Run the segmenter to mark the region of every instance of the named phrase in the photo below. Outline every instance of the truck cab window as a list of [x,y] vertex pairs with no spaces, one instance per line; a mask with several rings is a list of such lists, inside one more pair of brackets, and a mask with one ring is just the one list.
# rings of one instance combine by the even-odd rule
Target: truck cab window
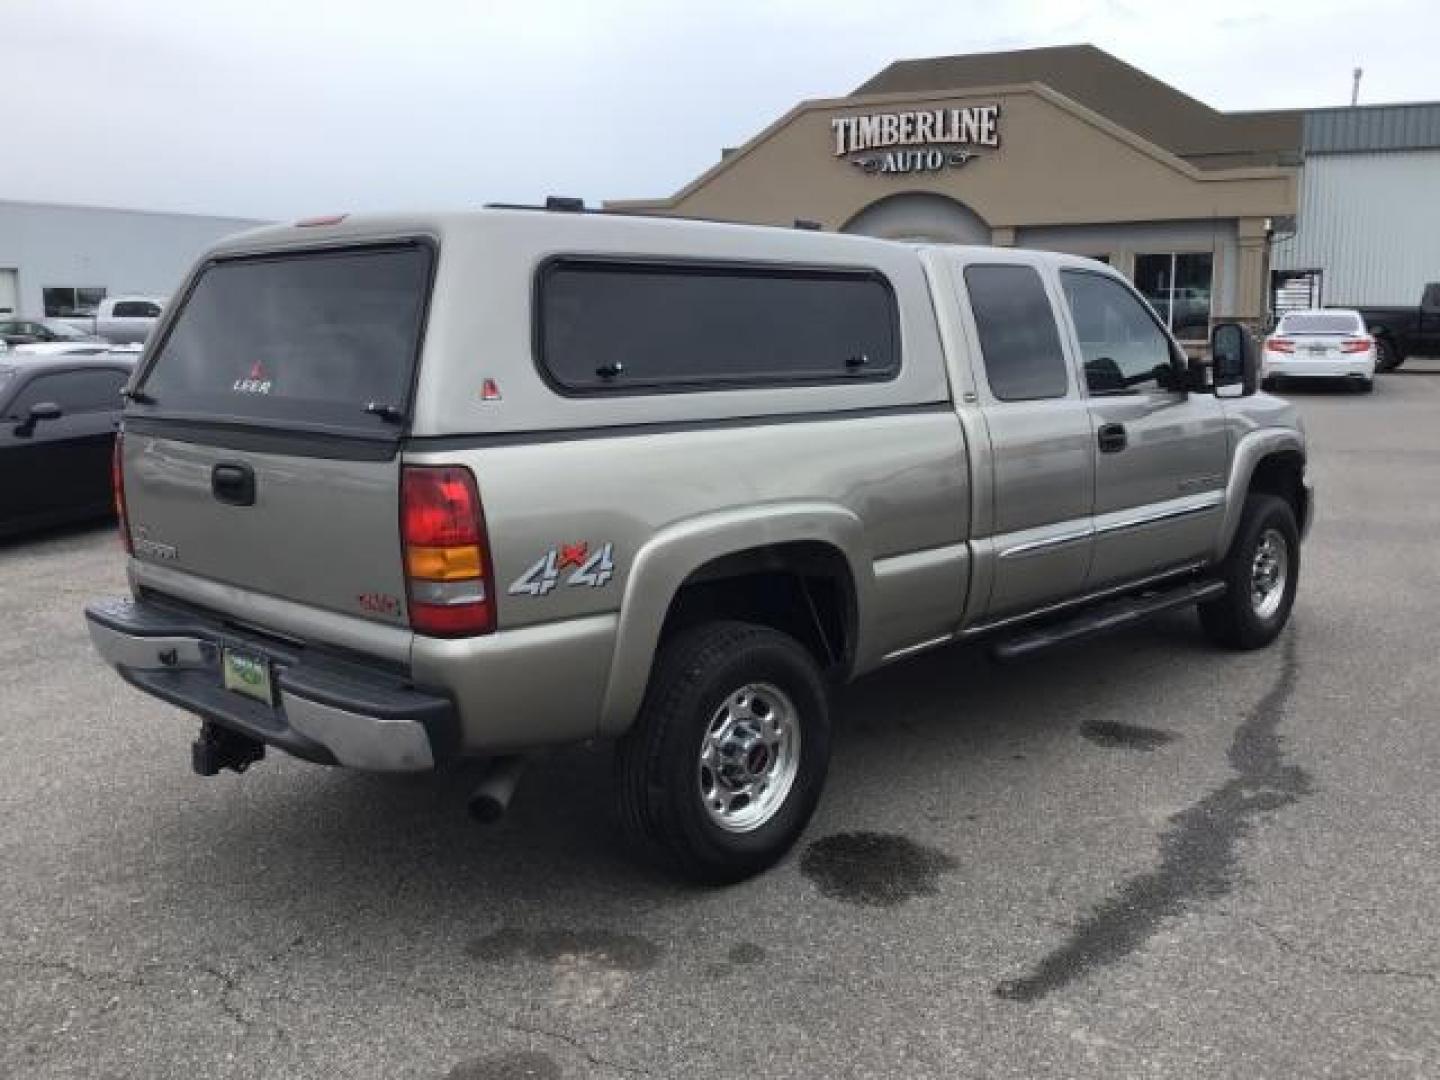
[[1124,394],[1155,388],[1174,362],[1169,340],[1132,291],[1120,283],[1095,272],[1064,270],[1060,276],[1082,353],[1088,391],[1092,394]]
[[1033,267],[1016,265],[974,265],[966,268],[964,275],[979,338],[988,383],[994,396],[1001,401],[1023,401],[1064,397],[1068,387],[1065,361],[1051,305],[1039,275]]

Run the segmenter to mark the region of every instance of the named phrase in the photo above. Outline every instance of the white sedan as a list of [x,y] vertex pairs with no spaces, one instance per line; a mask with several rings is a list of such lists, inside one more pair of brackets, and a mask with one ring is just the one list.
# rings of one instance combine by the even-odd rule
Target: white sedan
[[1270,336],[1265,339],[1261,368],[1262,378],[1268,386],[1283,378],[1316,378],[1345,380],[1365,392],[1372,390],[1376,359],[1376,345],[1358,311],[1343,309],[1318,309],[1292,312],[1284,315]]

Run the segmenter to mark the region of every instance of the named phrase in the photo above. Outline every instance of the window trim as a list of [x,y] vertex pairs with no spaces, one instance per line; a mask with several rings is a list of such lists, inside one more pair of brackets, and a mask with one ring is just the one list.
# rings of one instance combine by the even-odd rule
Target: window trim
[[[902,322],[897,291],[888,276],[876,267],[793,262],[618,253],[560,253],[547,256],[536,265],[531,285],[531,334],[532,362],[544,385],[560,396],[573,399],[602,399],[633,396],[653,396],[762,389],[777,389],[891,382],[899,378],[904,367]],[[876,281],[885,289],[890,317],[890,344],[895,359],[891,367],[878,371],[811,377],[680,379],[629,383],[623,386],[599,386],[579,387],[565,383],[552,372],[545,360],[544,302],[546,281],[555,270],[574,266],[627,269],[633,271],[676,270],[697,275],[717,271],[730,274],[813,279],[817,277]]]
[[[1083,393],[1083,379],[1077,379],[1061,323],[1052,284],[1043,265],[1024,261],[989,261],[980,259],[959,263],[957,284],[962,291],[964,309],[974,333],[975,351],[979,360],[979,370],[971,372],[978,385],[982,385],[992,402],[1001,405],[1022,405],[1035,402],[1052,402],[1073,399],[1076,388]],[[1066,383],[1062,393],[1040,397],[1006,398],[997,393],[991,379],[979,322],[967,275],[972,268],[991,269],[1017,268],[1030,270],[1039,282],[1043,296],[1049,306],[1056,333]],[[1068,304],[1063,314],[1069,319]]]
[[[1188,367],[1188,359],[1179,341],[1160,319],[1158,314],[1130,280],[1118,272],[1106,273],[1085,267],[1062,266],[1057,267],[1061,297],[1065,300],[1065,315],[1079,365],[1079,386],[1084,397],[1109,399],[1118,397],[1141,396],[1153,392],[1142,388],[1107,391],[1090,390],[1084,359],[1083,347],[1064,286],[1064,274],[1086,275],[1114,282],[1139,301],[1141,310],[1160,332],[1167,345],[1171,360],[1171,365],[1177,376],[1177,387],[1183,386],[1183,378]],[[1166,388],[1157,383],[1154,391],[1167,394],[1186,393],[1183,389]]]

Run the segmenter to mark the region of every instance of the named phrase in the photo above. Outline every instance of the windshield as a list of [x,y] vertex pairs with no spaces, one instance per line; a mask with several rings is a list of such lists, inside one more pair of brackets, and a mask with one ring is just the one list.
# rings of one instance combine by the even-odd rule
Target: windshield
[[1293,313],[1283,317],[1278,329],[1279,333],[1290,334],[1342,335],[1363,332],[1363,325],[1358,316],[1352,313]]
[[428,287],[431,253],[428,247],[414,244],[238,259],[215,263],[205,269],[185,302],[141,385],[151,407],[163,413],[235,422],[376,434],[395,430],[381,414],[387,406],[393,418],[406,412]]

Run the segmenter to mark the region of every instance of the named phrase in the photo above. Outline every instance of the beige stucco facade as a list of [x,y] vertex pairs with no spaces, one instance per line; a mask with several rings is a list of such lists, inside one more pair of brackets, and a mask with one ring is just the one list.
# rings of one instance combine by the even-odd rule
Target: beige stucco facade
[[[787,225],[806,219],[833,231],[849,229],[891,236],[1054,247],[1107,258],[1128,273],[1127,259],[1154,235],[1170,236],[1168,251],[1213,250],[1215,258],[1212,318],[1259,319],[1265,310],[1267,231],[1271,219],[1296,214],[1298,169],[1283,166],[1204,170],[1039,83],[972,88],[936,94],[873,95],[804,102],[670,198],[611,203],[611,209]],[[998,145],[963,147],[965,160],[909,171],[877,171],[886,153],[926,150],[910,121],[904,121],[911,145],[866,148],[842,154],[849,128],[835,120],[884,114],[929,113],[941,124],[950,110],[981,109],[997,105]],[[856,161],[877,156],[868,171]]]

